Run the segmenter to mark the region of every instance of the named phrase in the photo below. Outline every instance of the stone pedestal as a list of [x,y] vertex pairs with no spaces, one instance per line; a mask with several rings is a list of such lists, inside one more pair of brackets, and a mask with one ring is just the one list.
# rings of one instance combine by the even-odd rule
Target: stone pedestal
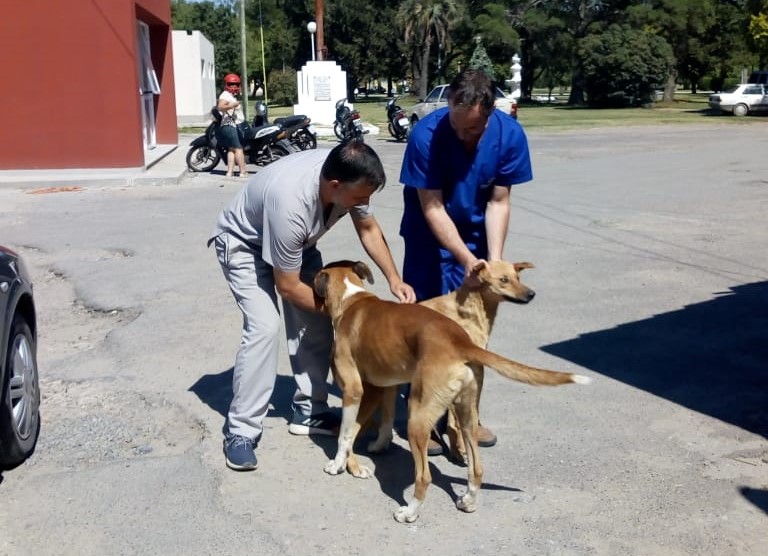
[[337,101],[347,96],[347,82],[346,73],[339,65],[332,61],[308,61],[297,74],[297,81],[298,103],[293,106],[294,114],[304,114],[310,117],[313,123],[324,125],[333,125],[335,118],[335,105]]

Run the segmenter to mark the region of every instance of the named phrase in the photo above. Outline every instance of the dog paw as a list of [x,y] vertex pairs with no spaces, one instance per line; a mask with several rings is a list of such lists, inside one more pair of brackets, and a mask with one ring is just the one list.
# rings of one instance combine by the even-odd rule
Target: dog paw
[[418,513],[413,513],[409,506],[401,506],[398,510],[394,512],[394,518],[397,522],[402,523],[411,523],[415,521],[418,517]]
[[371,478],[373,475],[373,473],[371,469],[365,466],[359,466],[358,472],[353,474],[356,478],[365,479]]
[[324,470],[327,473],[331,475],[337,475],[343,472],[345,468],[345,465],[338,465],[335,460],[331,460],[325,465]]
[[469,513],[475,512],[477,509],[477,501],[476,497],[466,493],[461,497],[457,500],[456,505],[459,510]]

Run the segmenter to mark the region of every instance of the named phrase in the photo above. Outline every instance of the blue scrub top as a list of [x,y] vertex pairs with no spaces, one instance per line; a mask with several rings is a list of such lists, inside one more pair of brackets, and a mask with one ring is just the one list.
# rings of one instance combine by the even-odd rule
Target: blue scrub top
[[448,107],[434,111],[417,123],[411,130],[401,170],[400,181],[404,186],[404,210],[400,231],[411,252],[423,250],[425,256],[433,260],[436,249],[440,251],[440,260],[450,260],[453,256],[438,244],[427,224],[422,211],[416,189],[442,189],[445,208],[469,249],[481,258],[487,257],[487,242],[485,228],[485,211],[494,186],[509,186],[530,181],[532,174],[527,139],[521,126],[515,119],[497,110],[493,111],[475,152],[468,154],[450,126]]

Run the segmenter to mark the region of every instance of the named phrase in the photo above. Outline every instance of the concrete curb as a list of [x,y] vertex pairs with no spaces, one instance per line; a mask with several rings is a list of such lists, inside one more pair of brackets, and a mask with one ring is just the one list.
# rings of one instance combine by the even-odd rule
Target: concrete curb
[[[186,156],[190,142],[200,134],[180,133],[177,145],[160,145],[149,154],[154,158],[146,168],[103,169],[17,170],[0,171],[0,188],[33,189],[55,187],[104,187],[146,185],[171,185],[180,183],[187,173]],[[316,125],[315,129],[319,138],[336,140],[332,126]],[[379,135],[379,127],[369,124],[363,124],[368,135],[374,136]]]

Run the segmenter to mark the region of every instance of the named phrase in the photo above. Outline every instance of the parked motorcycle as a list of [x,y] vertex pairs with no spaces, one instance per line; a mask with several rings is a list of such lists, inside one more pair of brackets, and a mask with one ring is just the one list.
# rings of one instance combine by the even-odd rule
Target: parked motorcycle
[[338,139],[345,141],[352,138],[358,138],[363,141],[363,135],[369,131],[363,129],[362,121],[359,112],[355,109],[351,109],[347,102],[347,98],[343,98],[335,103],[336,111],[336,116],[334,124],[334,133]]
[[[294,116],[279,117],[274,120],[273,124],[281,126],[286,132],[288,141],[300,150],[317,149],[317,134],[314,127],[311,123],[311,119],[305,115],[292,115]],[[254,125],[264,125],[269,124],[268,111],[267,106],[262,102],[258,102],[255,107],[256,115],[254,118]]]
[[398,142],[406,139],[408,135],[410,126],[409,120],[404,110],[395,103],[399,96],[394,96],[386,102],[386,108],[388,129],[390,133]]
[[[246,162],[260,166],[264,166],[282,157],[286,156],[299,150],[286,140],[287,134],[280,125],[270,125],[252,126],[245,122],[241,122],[237,127],[243,145]],[[227,150],[219,145],[216,138],[216,130],[220,123],[220,116],[215,106],[211,112],[215,120],[209,125],[203,135],[193,140],[186,157],[187,166],[191,172],[208,172],[214,169],[221,160],[227,161]]]

